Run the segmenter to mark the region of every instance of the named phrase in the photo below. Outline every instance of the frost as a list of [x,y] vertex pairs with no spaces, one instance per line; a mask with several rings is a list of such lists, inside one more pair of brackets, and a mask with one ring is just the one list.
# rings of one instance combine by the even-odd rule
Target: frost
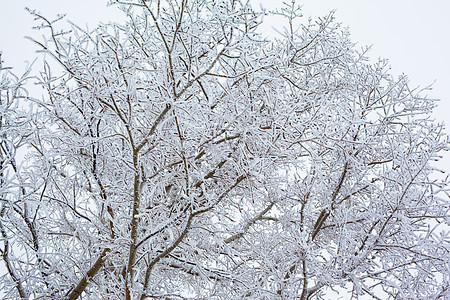
[[[35,100],[23,87],[26,76],[19,78],[2,68],[0,114],[1,150],[1,255],[6,267],[0,285],[0,291],[11,298],[75,298],[98,299],[190,298],[197,299],[326,299],[332,292],[386,299],[421,299],[449,294],[448,180],[436,180],[434,163],[441,150],[448,150],[448,140],[441,126],[428,118],[435,102],[410,89],[406,78],[393,78],[384,59],[371,66],[331,15],[314,21],[304,21],[295,3],[277,12],[289,24],[277,39],[267,41],[257,33],[264,13],[252,9],[246,1],[178,1],[117,1],[129,18],[126,24],[104,24],[88,32],[73,25],[71,32],[59,30],[59,19],[51,22],[33,12],[47,38],[35,42],[46,55],[46,62],[35,81],[45,89],[45,96]],[[20,151],[27,151],[25,164],[16,163]]]

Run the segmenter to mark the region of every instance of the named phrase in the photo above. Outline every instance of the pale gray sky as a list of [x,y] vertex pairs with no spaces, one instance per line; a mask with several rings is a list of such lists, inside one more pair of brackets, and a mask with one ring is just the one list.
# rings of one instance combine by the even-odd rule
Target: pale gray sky
[[[436,118],[443,121],[450,127],[450,33],[450,0],[444,0],[342,0],[299,0],[298,3],[303,5],[305,17],[312,16],[322,16],[336,8],[336,20],[350,27],[353,40],[361,46],[374,45],[369,55],[373,59],[380,57],[390,59],[393,75],[408,74],[413,85],[427,86],[436,80],[433,90],[427,93],[430,97],[442,99],[440,105],[435,114]],[[57,13],[67,13],[69,19],[82,26],[90,24],[91,29],[100,21],[116,20],[124,15],[114,7],[106,8],[106,0],[82,0],[72,1],[50,0],[16,0],[12,1],[3,1],[0,11],[0,50],[4,50],[2,56],[6,66],[13,66],[18,74],[24,69],[26,60],[32,61],[35,56],[34,52],[36,47],[22,37],[35,33],[30,30],[33,25],[32,17],[24,10],[26,6],[37,10],[49,17],[55,17]],[[253,0],[257,2],[262,2],[264,6],[270,9],[282,4],[283,0]],[[443,168],[450,172],[450,154],[446,154]]]

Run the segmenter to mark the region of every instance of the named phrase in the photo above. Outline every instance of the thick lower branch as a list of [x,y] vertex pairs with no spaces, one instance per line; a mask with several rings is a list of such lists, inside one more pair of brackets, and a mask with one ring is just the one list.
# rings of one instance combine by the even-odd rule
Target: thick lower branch
[[147,290],[151,273],[155,265],[163,258],[170,254],[181,242],[187,235],[190,229],[193,220],[196,216],[207,212],[212,209],[226,197],[228,193],[232,191],[237,185],[244,180],[245,176],[239,176],[234,183],[228,189],[224,191],[212,205],[202,209],[197,210],[190,214],[187,220],[184,228],[176,240],[165,250],[153,259],[150,263],[148,267],[145,275],[143,292],[140,298],[142,300],[146,297],[145,291]]
[[84,291],[88,285],[90,280],[96,275],[102,266],[103,266],[106,259],[106,256],[110,250],[111,249],[106,248],[102,252],[96,261],[88,271],[84,277],[79,282],[76,287],[69,291],[69,292],[66,297],[67,300],[73,300],[78,298]]
[[[28,298],[24,289],[21,283],[21,282],[15,273],[13,267],[9,258],[9,241],[5,230],[0,217],[0,229],[3,240],[4,246],[4,250],[3,248],[2,255],[3,261],[4,261],[8,272],[14,283],[20,298],[22,299],[26,299]],[[0,216],[2,217],[4,213],[5,207],[2,207],[1,213]]]
[[170,247],[169,247],[151,261],[148,267],[145,275],[144,284],[144,292],[141,296],[140,298],[141,300],[145,299],[145,292],[147,289],[149,283],[150,275],[155,265],[163,258],[172,252],[181,242],[184,239],[188,232],[190,228],[192,221],[194,217],[194,214],[191,214],[188,218],[185,227],[179,236]]
[[[129,250],[128,261],[124,276],[125,278],[125,292],[127,300],[131,299],[130,289],[129,285],[133,283],[133,271],[132,267],[135,259],[137,247],[136,244],[136,238],[138,222],[136,217],[138,213],[139,199],[139,175],[140,174],[136,173],[134,179],[134,190],[132,208],[131,222],[130,227],[131,227],[130,240],[131,241]],[[134,165],[137,166],[137,151],[133,155]]]

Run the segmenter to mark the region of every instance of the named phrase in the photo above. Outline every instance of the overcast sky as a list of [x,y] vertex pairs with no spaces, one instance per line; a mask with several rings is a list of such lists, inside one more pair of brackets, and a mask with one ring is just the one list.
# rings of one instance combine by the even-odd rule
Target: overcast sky
[[[436,119],[444,121],[450,128],[450,0],[306,0],[297,1],[303,5],[304,16],[322,16],[336,8],[336,20],[349,27],[354,41],[360,46],[373,45],[369,56],[373,59],[380,57],[389,59],[394,75],[406,74],[410,77],[412,86],[426,86],[435,82],[433,90],[427,93],[430,97],[442,99],[440,105],[435,114]],[[66,13],[69,19],[81,26],[88,24],[92,28],[100,21],[117,20],[124,15],[114,7],[106,7],[106,0],[80,0],[72,1],[50,0],[12,0],[3,2],[0,7],[0,48],[3,52],[4,66],[13,66],[18,74],[26,67],[25,61],[32,61],[36,47],[22,37],[32,34],[31,28],[34,24],[31,16],[25,11],[24,7],[33,8],[50,17],[55,17],[57,13]],[[263,0],[263,5],[269,9],[281,4],[283,0]],[[450,155],[446,154],[444,168],[450,172]]]

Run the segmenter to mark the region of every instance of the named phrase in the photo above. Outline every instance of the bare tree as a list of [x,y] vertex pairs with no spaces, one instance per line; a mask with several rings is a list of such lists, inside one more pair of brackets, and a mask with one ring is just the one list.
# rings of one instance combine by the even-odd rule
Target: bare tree
[[[442,127],[428,118],[436,102],[409,88],[406,77],[392,78],[385,60],[370,65],[364,55],[355,49],[347,31],[334,22],[332,14],[310,23],[298,23],[299,10],[293,3],[277,13],[285,18],[288,29],[276,39],[269,41],[256,32],[264,16],[244,1],[170,0],[165,1],[114,1],[129,16],[126,24],[104,24],[89,32],[75,26],[68,32],[58,28],[58,23],[33,12],[49,35],[47,40],[35,41],[47,57],[38,82],[46,91],[45,98],[32,100],[40,107],[33,113],[33,136],[27,139],[31,166],[20,175],[26,188],[15,204],[12,190],[4,190],[1,206],[19,216],[11,218],[2,213],[3,257],[8,269],[2,289],[7,295],[33,298],[152,299],[229,299],[324,299],[328,290],[343,286],[355,300],[360,294],[378,298],[415,299],[444,297],[449,295],[448,182],[434,179],[432,163],[449,146]],[[8,243],[14,243],[15,257],[8,250]]]

